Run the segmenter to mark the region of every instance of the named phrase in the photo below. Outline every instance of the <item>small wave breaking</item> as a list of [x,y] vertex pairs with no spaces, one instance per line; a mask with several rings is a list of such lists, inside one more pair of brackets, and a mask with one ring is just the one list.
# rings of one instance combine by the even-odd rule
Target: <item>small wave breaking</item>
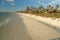
[[8,18],[6,19],[2,22],[0,22],[0,27],[2,27],[2,25],[6,25],[10,19],[11,18]]

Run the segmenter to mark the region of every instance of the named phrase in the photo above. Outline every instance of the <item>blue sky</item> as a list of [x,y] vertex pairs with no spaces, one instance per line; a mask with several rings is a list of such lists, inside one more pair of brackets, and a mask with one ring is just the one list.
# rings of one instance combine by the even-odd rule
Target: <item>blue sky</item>
[[56,4],[60,4],[60,0],[0,0],[0,12],[10,11],[14,11],[21,10],[25,9],[26,6],[30,6],[39,7],[37,6],[43,5],[44,7],[48,5],[52,5],[55,6]]

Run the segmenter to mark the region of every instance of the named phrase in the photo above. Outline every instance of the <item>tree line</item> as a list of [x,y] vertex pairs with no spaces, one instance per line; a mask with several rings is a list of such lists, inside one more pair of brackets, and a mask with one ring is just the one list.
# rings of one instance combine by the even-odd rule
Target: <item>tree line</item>
[[[42,5],[38,7],[39,8],[27,6],[23,11],[19,11],[21,12],[29,14],[40,15],[41,16],[50,17],[59,16],[60,18],[60,6],[58,5],[55,6],[55,7],[51,5],[48,5],[45,9]],[[58,15],[58,13],[59,13],[59,14]]]
[[36,13],[45,13],[43,12],[52,13],[56,13],[60,12],[59,7],[59,5],[56,5],[55,9],[53,6],[49,5],[48,4],[47,8],[44,8],[42,5],[37,8],[33,7],[31,7],[27,6],[25,10],[25,12],[29,12]]

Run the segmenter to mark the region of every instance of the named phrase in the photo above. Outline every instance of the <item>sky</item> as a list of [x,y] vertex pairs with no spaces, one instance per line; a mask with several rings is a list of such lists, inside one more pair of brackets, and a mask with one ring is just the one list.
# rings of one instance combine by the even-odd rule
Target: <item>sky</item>
[[9,12],[13,11],[11,12],[16,11],[22,10],[26,8],[26,6],[30,6],[37,7],[41,6],[41,5],[45,7],[48,5],[56,6],[58,3],[60,6],[60,0],[0,0],[0,12]]

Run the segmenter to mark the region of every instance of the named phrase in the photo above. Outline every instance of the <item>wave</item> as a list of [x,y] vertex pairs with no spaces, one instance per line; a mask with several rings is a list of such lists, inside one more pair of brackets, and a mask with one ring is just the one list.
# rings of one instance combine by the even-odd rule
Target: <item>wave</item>
[[2,25],[5,25],[9,22],[10,18],[7,18],[7,19],[0,23],[0,27],[2,27]]

